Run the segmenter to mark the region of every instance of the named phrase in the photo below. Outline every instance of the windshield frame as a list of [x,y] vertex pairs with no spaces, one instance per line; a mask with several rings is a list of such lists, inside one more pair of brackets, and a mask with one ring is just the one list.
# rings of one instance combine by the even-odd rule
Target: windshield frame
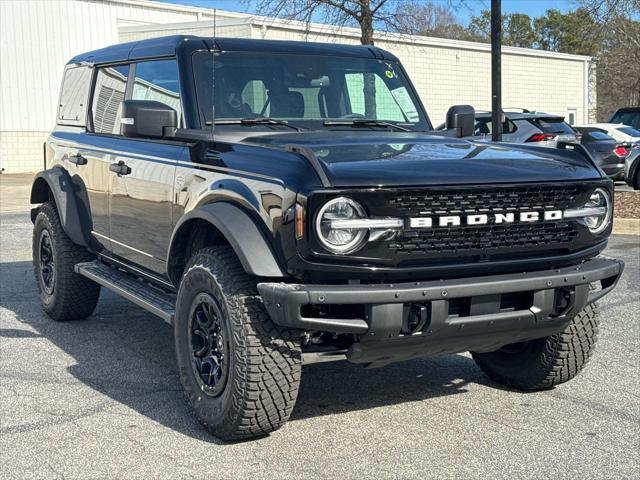
[[[377,120],[422,132],[433,130],[433,126],[426,110],[409,76],[400,62],[392,59],[383,59],[375,57],[351,57],[347,55],[328,55],[324,54],[268,52],[225,50],[196,50],[191,53],[191,69],[194,94],[194,105],[201,130],[211,129],[211,121],[207,119],[203,111],[201,87],[202,83],[198,79],[198,56],[205,54],[216,55],[216,57],[227,54],[241,55],[246,54],[255,55],[286,56],[290,57],[294,56],[305,57],[321,56],[326,58],[333,57],[344,59],[352,58],[375,61],[382,61],[393,66],[399,80],[406,89],[419,117],[419,121],[414,123],[409,121]],[[323,125],[325,121],[344,120],[343,118],[328,116],[324,118],[271,117],[277,120],[283,120],[296,125],[306,132],[311,131],[329,131],[339,129],[355,130],[352,126],[344,125]],[[287,127],[274,124],[256,124],[237,122],[232,121],[243,119],[223,117],[218,119],[214,118],[215,129],[233,130],[250,128],[273,129],[279,130]],[[382,128],[381,126],[371,125],[365,127],[359,126],[358,129],[371,129]],[[213,81],[215,90],[215,77]],[[259,118],[259,114],[254,114]]]

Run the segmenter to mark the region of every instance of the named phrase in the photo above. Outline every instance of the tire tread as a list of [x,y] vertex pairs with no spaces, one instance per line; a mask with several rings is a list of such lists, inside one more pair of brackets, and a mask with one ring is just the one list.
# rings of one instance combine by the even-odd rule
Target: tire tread
[[577,314],[563,331],[539,341],[544,343],[537,357],[531,356],[532,363],[528,368],[515,374],[510,370],[505,369],[496,359],[495,352],[487,354],[471,352],[474,360],[483,372],[493,380],[508,387],[525,390],[540,390],[549,389],[573,379],[587,364],[594,350],[598,333],[597,305],[594,303],[587,306]]
[[[226,304],[235,346],[235,379],[231,385],[234,389],[232,397],[233,413],[218,424],[209,423],[194,406],[197,417],[209,432],[226,440],[236,440],[267,435],[280,427],[288,420],[296,401],[300,380],[301,353],[293,332],[278,326],[272,322],[265,310],[257,290],[256,278],[246,273],[232,249],[227,246],[204,248],[194,255],[185,270],[182,282],[194,269],[204,269],[214,278],[221,290]],[[187,396],[193,405],[197,392],[189,391],[187,378],[181,378],[189,373],[186,368],[180,368],[181,379],[186,389]]]
[[39,241],[38,228],[39,222],[44,222],[50,233],[55,250],[56,278],[55,288],[53,293],[55,297],[50,305],[42,305],[45,311],[53,320],[60,321],[83,319],[91,315],[97,304],[100,293],[100,285],[74,272],[74,266],[78,263],[92,261],[95,257],[87,249],[72,242],[63,229],[56,206],[51,202],[46,202],[41,206],[34,222],[33,251],[33,262],[36,284],[39,295],[43,295],[39,279],[39,272],[38,255]]

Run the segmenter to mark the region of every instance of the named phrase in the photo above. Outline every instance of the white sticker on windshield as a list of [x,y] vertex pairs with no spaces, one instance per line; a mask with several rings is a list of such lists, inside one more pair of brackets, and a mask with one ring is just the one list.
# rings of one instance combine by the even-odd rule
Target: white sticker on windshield
[[406,87],[403,86],[398,88],[391,90],[391,94],[392,94],[396,102],[402,111],[409,121],[415,123],[419,121],[419,115]]

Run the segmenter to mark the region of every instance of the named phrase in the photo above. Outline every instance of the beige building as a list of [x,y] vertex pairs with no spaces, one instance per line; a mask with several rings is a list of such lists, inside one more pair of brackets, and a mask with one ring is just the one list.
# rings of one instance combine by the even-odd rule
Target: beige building
[[[18,0],[1,0],[0,5],[0,168],[5,172],[36,171],[42,167],[42,144],[54,123],[59,88],[64,64],[76,54],[116,43],[175,34],[275,39],[340,43],[358,43],[359,33],[356,29],[286,21],[251,15],[141,0],[52,0],[45,2],[26,2]],[[434,124],[441,124],[448,108],[455,104],[470,104],[479,110],[490,110],[490,45],[484,44],[378,32],[375,43],[399,57],[409,74]],[[503,105],[563,115],[575,123],[588,123],[595,108],[594,80],[589,57],[508,47],[503,48]]]

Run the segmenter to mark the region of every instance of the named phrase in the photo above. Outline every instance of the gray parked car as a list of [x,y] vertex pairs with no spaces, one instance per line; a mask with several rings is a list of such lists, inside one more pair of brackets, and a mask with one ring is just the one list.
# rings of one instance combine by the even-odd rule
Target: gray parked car
[[[568,123],[564,121],[564,117],[540,112],[533,112],[525,110],[521,112],[505,112],[505,120],[503,124],[503,141],[514,143],[535,143],[539,146],[556,148],[559,141],[578,143],[579,137],[576,132]],[[476,124],[473,138],[490,140],[492,132],[491,112],[476,112]]]
[[640,144],[636,144],[631,150],[630,154],[626,157],[625,162],[625,182],[635,190],[640,190]]
[[573,127],[582,135],[581,139],[581,143],[590,153],[598,165],[608,176],[614,180],[625,180],[625,159],[630,153],[631,149],[629,144],[622,143],[598,129],[587,126],[583,127]]

